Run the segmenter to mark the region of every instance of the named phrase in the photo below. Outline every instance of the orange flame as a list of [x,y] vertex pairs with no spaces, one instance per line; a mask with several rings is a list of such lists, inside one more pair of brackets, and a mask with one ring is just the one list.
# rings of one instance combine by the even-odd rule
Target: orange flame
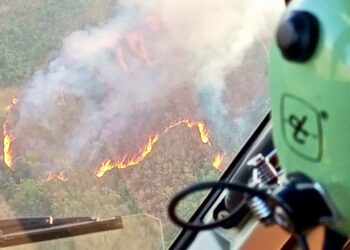
[[[8,121],[4,121],[6,122],[3,125],[3,160],[7,167],[13,170],[13,154],[12,149],[14,137],[12,130],[9,127]],[[9,106],[5,107],[5,111],[8,113],[12,111],[13,107],[17,104],[19,100],[18,98],[14,98]]]
[[103,161],[98,168],[96,175],[98,177],[102,177],[106,172],[111,170],[115,168],[119,169],[123,169],[127,167],[136,165],[146,158],[147,155],[152,151],[154,144],[158,142],[160,138],[160,136],[166,133],[171,129],[183,124],[187,125],[187,127],[192,128],[193,126],[197,126],[202,143],[205,144],[211,145],[209,138],[209,134],[204,121],[192,121],[187,119],[183,119],[173,123],[166,127],[164,131],[160,134],[156,134],[152,136],[150,136],[146,145],[141,148],[138,153],[130,157],[124,156],[121,160],[113,161],[109,159]]
[[223,154],[219,153],[217,153],[214,158],[213,163],[212,161],[212,166],[217,169],[219,169],[220,166],[222,162],[223,158]]
[[64,174],[63,172],[64,171],[60,172],[58,176],[56,178],[61,181],[64,182],[68,181],[68,179]]
[[8,131],[8,124],[6,121],[3,125],[3,159],[7,167],[8,167],[12,170],[14,170],[13,167],[13,162],[12,147],[12,143],[14,139],[14,137],[11,131]]
[[202,142],[202,143],[206,144],[211,145],[209,138],[209,134],[208,130],[207,130],[204,122],[202,121],[197,124],[200,135]]
[[101,177],[103,176],[105,172],[112,170],[113,168],[122,169],[123,169],[129,166],[133,166],[136,165],[143,160],[152,151],[154,144],[158,141],[160,137],[156,133],[156,135],[149,137],[148,142],[144,147],[140,149],[139,153],[133,156],[129,159],[128,160],[126,156],[124,156],[121,160],[113,162],[112,160],[106,160],[102,162],[96,174],[97,177]]
[[164,130],[163,134],[167,132],[171,129],[180,125],[183,124],[187,125],[190,128],[194,127],[192,126],[197,126],[200,136],[202,143],[206,144],[211,145],[209,138],[209,133],[204,122],[205,121],[192,121],[187,119],[183,119],[171,124]]
[[46,180],[48,182],[52,181],[54,178],[55,177],[53,173],[50,172],[47,177]]
[[8,114],[12,109],[18,102],[18,98],[14,98],[11,103],[11,104],[5,107],[4,109]]
[[54,174],[55,173],[49,172],[49,173],[45,180],[46,182],[50,182],[54,180],[55,179],[59,180],[63,182],[69,181],[67,180],[69,179],[65,176],[63,171],[61,171],[58,175]]

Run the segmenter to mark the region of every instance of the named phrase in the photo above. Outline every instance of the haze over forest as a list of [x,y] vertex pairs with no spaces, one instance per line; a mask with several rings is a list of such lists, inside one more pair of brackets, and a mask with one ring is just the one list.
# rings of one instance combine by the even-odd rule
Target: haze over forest
[[[264,6],[253,0],[242,2],[225,0],[213,1],[185,0],[177,1],[163,0],[142,1],[89,0],[69,1],[37,0],[2,0],[0,5],[0,122],[3,126],[2,160],[0,164],[0,218],[36,216],[98,216],[102,217],[148,214],[152,216],[138,219],[126,219],[129,229],[118,233],[119,240],[128,235],[130,241],[119,247],[137,248],[129,243],[143,237],[147,249],[162,248],[162,231],[166,245],[170,243],[178,230],[167,221],[166,205],[171,196],[190,183],[201,180],[217,179],[230,162],[250,133],[268,110],[267,89],[267,72],[268,52],[271,24],[277,19],[280,7],[271,0]],[[188,217],[198,205],[202,197],[198,195],[184,204],[181,213]],[[213,161],[216,155],[222,156],[222,162],[213,168]],[[101,165],[109,163],[108,169],[99,176]],[[79,246],[65,242],[66,249],[75,249]],[[6,159],[6,153],[11,153],[11,165]],[[145,233],[136,230],[142,223]],[[135,235],[130,235],[130,228],[135,228]],[[6,135],[12,143],[6,146]],[[203,139],[203,130],[209,140]]]

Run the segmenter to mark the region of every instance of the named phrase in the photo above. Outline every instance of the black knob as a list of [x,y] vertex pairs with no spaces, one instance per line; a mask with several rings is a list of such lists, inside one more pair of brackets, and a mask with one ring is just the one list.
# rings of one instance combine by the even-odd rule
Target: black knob
[[278,28],[277,33],[277,43],[279,47],[284,58],[290,61],[299,62],[305,62],[311,58],[317,47],[320,32],[319,23],[316,17],[312,14],[308,12],[304,11],[292,11],[287,14],[283,19]]
[[292,0],[285,0],[285,5],[287,6],[291,1]]

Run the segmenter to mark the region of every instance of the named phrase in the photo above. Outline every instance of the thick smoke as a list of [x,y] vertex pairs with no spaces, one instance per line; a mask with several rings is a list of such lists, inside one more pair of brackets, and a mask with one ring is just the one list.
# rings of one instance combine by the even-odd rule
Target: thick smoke
[[[238,0],[146,0],[124,0],[118,2],[117,12],[114,18],[96,27],[89,27],[75,32],[63,40],[63,45],[56,58],[48,65],[47,69],[36,72],[31,80],[24,88],[20,100],[15,130],[16,138],[21,138],[21,147],[35,151],[42,151],[46,154],[38,156],[43,164],[52,167],[61,164],[62,156],[68,157],[72,162],[80,161],[87,163],[118,154],[125,154],[128,149],[128,143],[138,136],[142,138],[136,143],[142,143],[149,134],[157,128],[157,122],[164,112],[167,101],[178,91],[179,86],[184,86],[194,91],[188,94],[196,95],[197,105],[193,119],[205,119],[213,129],[213,133],[221,133],[218,138],[230,132],[224,130],[224,124],[235,123],[228,115],[228,108],[221,98],[226,86],[225,76],[240,65],[247,50],[258,41],[262,41],[271,36],[272,24],[276,23],[284,1]],[[186,105],[187,96],[183,96],[183,104]],[[110,155],[100,155],[102,151]]]

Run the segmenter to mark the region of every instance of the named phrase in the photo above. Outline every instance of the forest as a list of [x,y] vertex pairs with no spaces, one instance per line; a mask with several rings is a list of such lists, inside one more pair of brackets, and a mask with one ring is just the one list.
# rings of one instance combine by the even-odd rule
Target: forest
[[[198,103],[194,87],[180,82],[161,104],[146,117],[138,118],[143,112],[151,112],[141,110],[133,115],[133,119],[138,119],[138,125],[130,124],[128,134],[117,135],[117,139],[103,144],[94,157],[92,152],[86,149],[82,151],[77,159],[70,157],[63,143],[65,136],[72,136],[68,133],[82,119],[80,115],[84,107],[82,99],[68,94],[64,97],[64,107],[58,107],[60,116],[49,129],[37,124],[25,124],[25,128],[18,132],[14,129],[20,127],[21,110],[15,105],[9,110],[9,106],[16,97],[21,105],[21,93],[37,70],[46,68],[57,57],[65,37],[77,30],[103,23],[118,12],[118,4],[113,0],[60,0],[1,0],[0,5],[0,124],[7,124],[14,132],[11,149],[13,165],[9,167],[5,160],[5,143],[1,145],[2,157],[0,164],[0,219],[42,216],[64,217],[81,216],[106,217],[121,216],[125,219],[124,228],[116,232],[105,233],[95,236],[62,240],[59,244],[55,241],[33,245],[33,249],[84,249],[93,246],[103,249],[160,249],[170,244],[179,230],[168,221],[166,207],[169,200],[176,192],[191,183],[203,180],[217,180],[264,114],[269,110],[266,95],[266,56],[264,50],[259,43],[254,43],[244,57],[240,66],[232,70],[226,77],[228,87],[221,97],[226,101],[229,108],[227,116],[237,118],[228,142],[220,144],[220,135],[216,135],[212,124],[203,119],[207,126],[211,145],[202,143],[197,129],[182,125],[176,126],[168,131],[154,144],[151,152],[139,163],[125,168],[113,169],[99,178],[95,174],[105,154],[109,157],[119,150],[120,145],[124,145],[121,155],[137,151],[144,146],[149,136],[163,130],[170,124],[184,118],[202,120],[201,115],[197,113]],[[198,195],[182,204],[180,214],[188,218],[199,204],[204,195]],[[223,161],[218,169],[212,166],[213,158],[219,152],[223,154]],[[2,142],[7,134],[3,131]],[[61,172],[64,178],[57,178]],[[66,106],[70,107],[68,111],[64,110]],[[52,144],[58,147],[46,147]],[[22,247],[14,249],[32,249]],[[52,135],[52,130],[59,135]]]

